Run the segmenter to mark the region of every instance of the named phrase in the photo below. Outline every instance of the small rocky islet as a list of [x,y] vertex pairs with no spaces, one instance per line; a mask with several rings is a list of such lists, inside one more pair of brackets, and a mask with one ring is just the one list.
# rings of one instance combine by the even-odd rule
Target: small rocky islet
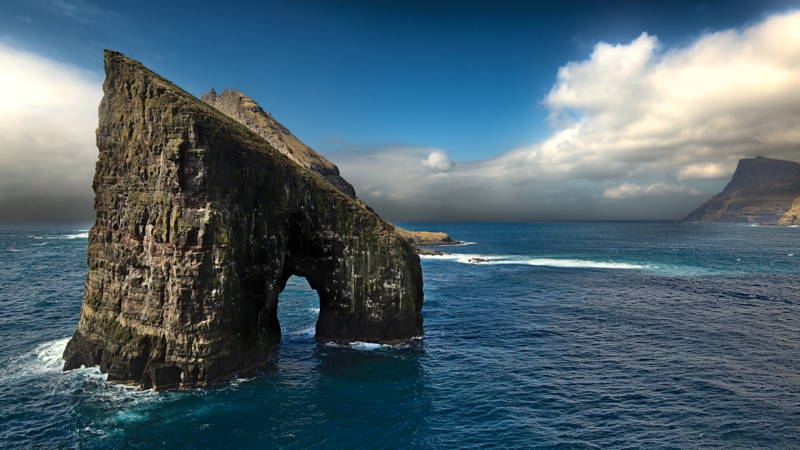
[[338,168],[298,140],[252,100],[236,91],[208,92],[201,101],[121,53],[106,50],[104,91],[97,134],[99,154],[94,180],[96,221],[89,233],[87,275],[79,324],[64,353],[64,370],[98,365],[109,381],[156,390],[207,386],[265,364],[281,338],[277,314],[278,296],[292,275],[305,277],[321,299],[316,334],[317,340],[341,343],[355,342],[400,343],[422,335],[423,279],[417,245],[458,244],[444,233],[410,233],[384,221],[356,196],[354,188],[339,175]]

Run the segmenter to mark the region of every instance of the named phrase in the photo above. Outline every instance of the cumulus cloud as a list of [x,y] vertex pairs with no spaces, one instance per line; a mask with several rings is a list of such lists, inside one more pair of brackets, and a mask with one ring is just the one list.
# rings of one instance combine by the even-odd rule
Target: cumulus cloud
[[[724,186],[740,158],[760,155],[793,160],[800,160],[800,11],[774,15],[748,27],[705,34],[683,48],[663,48],[656,37],[645,32],[627,44],[596,43],[589,59],[567,63],[558,70],[556,82],[541,103],[548,108],[553,134],[545,141],[528,147],[516,149],[489,160],[451,164],[447,172],[429,170],[434,167],[448,167],[444,149],[403,149],[387,147],[373,150],[367,158],[357,152],[331,155],[359,192],[378,190],[385,194],[379,199],[364,198],[388,218],[402,218],[411,213],[413,220],[506,219],[680,218]],[[404,205],[386,200],[391,196],[409,203]]]
[[93,218],[91,181],[97,156],[94,133],[97,123],[97,108],[102,96],[101,78],[97,75],[35,54],[19,50],[0,43],[0,144],[0,159],[4,162],[0,166],[0,220],[27,219],[89,219]]
[[434,151],[429,154],[427,158],[422,161],[422,165],[427,167],[435,171],[440,172],[445,172],[451,170],[455,165],[449,158],[445,152],[441,151]]

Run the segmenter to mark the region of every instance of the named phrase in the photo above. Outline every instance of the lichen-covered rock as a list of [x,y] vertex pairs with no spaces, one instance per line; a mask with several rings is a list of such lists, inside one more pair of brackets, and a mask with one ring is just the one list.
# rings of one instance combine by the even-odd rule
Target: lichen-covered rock
[[94,181],[96,221],[89,234],[87,277],[79,325],[64,354],[65,370],[98,364],[110,381],[158,389],[208,385],[264,363],[281,336],[277,315],[278,296],[291,274],[305,277],[321,299],[316,334],[318,339],[344,343],[354,341],[392,343],[405,341],[422,334],[422,277],[419,259],[412,246],[359,200],[352,200],[312,173],[294,163],[253,132],[121,54],[107,51],[105,55],[106,78],[97,134],[99,154]]

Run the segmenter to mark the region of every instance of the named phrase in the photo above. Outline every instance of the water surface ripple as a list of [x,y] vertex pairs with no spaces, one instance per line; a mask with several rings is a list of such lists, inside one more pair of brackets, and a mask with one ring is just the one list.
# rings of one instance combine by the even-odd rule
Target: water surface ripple
[[[87,224],[0,224],[0,439],[0,446],[62,448],[264,448],[800,448],[800,258],[800,229],[661,222],[521,224],[437,224],[435,228],[475,244],[449,249],[464,256],[423,259],[425,286],[425,337],[399,348],[365,344],[349,346],[319,345],[312,339],[319,301],[303,279],[292,278],[280,298],[279,315],[284,335],[279,352],[256,375],[202,390],[159,393],[137,391],[105,383],[96,368],[61,373],[60,354],[77,323],[84,280]],[[433,229],[432,225],[404,224],[411,229]]]

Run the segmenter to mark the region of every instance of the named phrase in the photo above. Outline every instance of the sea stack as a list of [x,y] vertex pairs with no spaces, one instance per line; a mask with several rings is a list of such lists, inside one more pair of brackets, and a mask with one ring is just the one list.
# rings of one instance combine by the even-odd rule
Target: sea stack
[[788,225],[800,224],[800,163],[774,159],[759,156],[751,159],[741,159],[731,180],[723,190],[689,214],[684,220],[695,222],[737,222]]
[[316,334],[318,340],[346,343],[354,341],[397,343],[422,335],[423,282],[419,258],[412,245],[363,203],[344,194],[316,174],[293,162],[265,139],[122,54],[106,50],[104,91],[97,134],[99,154],[94,180],[96,221],[89,233],[87,276],[79,325],[64,353],[64,370],[99,365],[110,381],[154,389],[207,386],[265,363],[282,336],[277,314],[278,296],[291,275],[304,276],[321,299]]

